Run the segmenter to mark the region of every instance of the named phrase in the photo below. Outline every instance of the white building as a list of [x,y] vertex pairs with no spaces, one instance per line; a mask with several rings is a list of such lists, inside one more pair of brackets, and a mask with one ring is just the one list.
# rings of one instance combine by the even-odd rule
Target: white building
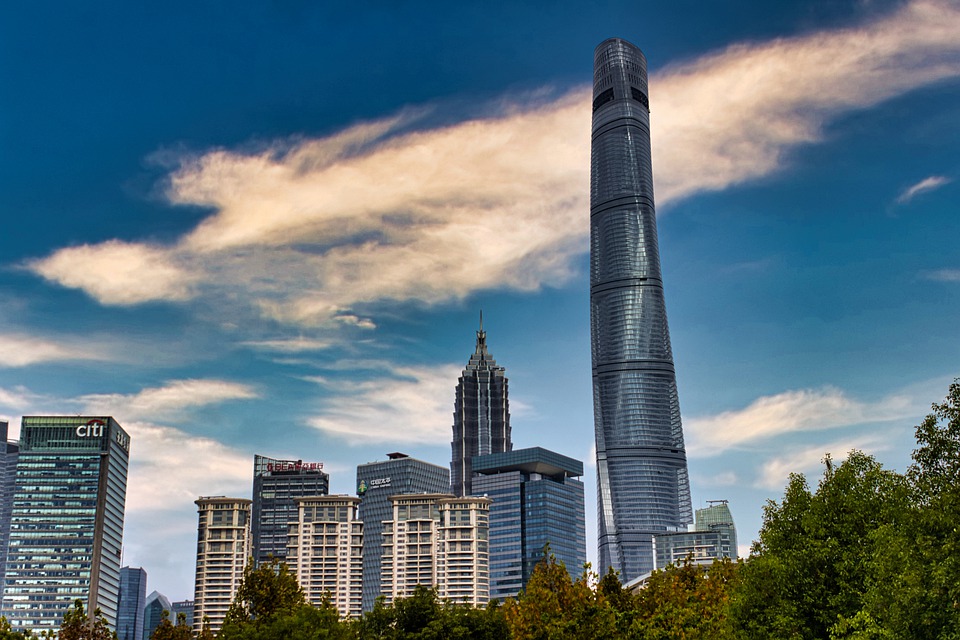
[[388,602],[411,595],[417,585],[437,586],[440,597],[462,603],[485,604],[489,597],[488,525],[489,499],[478,497],[457,498],[448,494],[392,495],[393,519],[383,522],[383,543],[381,593]]
[[193,630],[199,634],[205,618],[209,620],[211,630],[216,633],[220,628],[242,580],[245,565],[252,552],[250,524],[251,499],[216,497],[202,497],[197,500],[199,518]]
[[298,521],[290,523],[289,530],[286,561],[303,589],[308,603],[319,605],[327,594],[343,617],[358,617],[362,614],[363,523],[356,518],[360,498],[344,495],[296,498]]

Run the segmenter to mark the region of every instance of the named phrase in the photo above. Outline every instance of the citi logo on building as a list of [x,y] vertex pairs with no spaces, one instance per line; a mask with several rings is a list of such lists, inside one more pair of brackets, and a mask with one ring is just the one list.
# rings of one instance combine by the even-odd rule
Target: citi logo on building
[[106,426],[102,420],[94,419],[89,421],[85,424],[81,425],[76,428],[76,435],[79,437],[102,437]]

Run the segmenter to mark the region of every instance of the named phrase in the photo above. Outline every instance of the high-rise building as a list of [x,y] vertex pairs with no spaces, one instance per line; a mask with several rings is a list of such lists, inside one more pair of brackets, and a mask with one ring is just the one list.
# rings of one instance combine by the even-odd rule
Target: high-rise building
[[[8,423],[0,420],[0,581],[4,575],[8,544],[11,512],[15,487],[16,467],[19,454],[19,443],[8,439]],[[0,601],[2,601],[2,586],[0,586]]]
[[392,519],[383,522],[383,546],[381,588],[387,603],[412,594],[417,586],[437,587],[440,598],[463,604],[482,605],[489,601],[488,538],[488,515],[490,499],[480,497],[455,497],[449,494],[391,495]]
[[111,627],[115,629],[120,586],[120,566],[130,437],[112,417],[48,416],[26,416],[21,420],[20,447],[11,517],[2,612],[15,630],[52,631],[58,628],[65,612],[80,598],[91,615],[98,608]]
[[356,516],[360,498],[344,495],[297,498],[298,518],[290,526],[287,562],[302,588],[309,603],[319,605],[327,596],[343,617],[360,617],[362,612],[363,524]]
[[736,531],[732,515],[726,500],[713,501],[709,507],[695,511],[695,522],[691,531],[659,534],[654,537],[654,560],[656,569],[662,569],[671,564],[679,564],[688,559],[696,564],[711,564],[714,559],[727,558],[736,559],[738,554]]
[[446,493],[450,486],[450,472],[447,468],[412,458],[401,452],[387,454],[388,460],[359,465],[357,469],[357,492],[361,499],[358,514],[364,525],[363,554],[363,612],[372,610],[375,600],[381,593],[381,562],[383,539],[383,522],[393,519],[393,507],[390,500],[391,495],[425,493]]
[[267,562],[270,557],[284,559],[287,552],[287,532],[289,523],[297,520],[296,498],[327,495],[329,491],[329,475],[323,472],[323,462],[304,462],[300,460],[278,460],[255,454],[254,467],[252,517],[252,527],[254,557],[258,564]]
[[144,612],[146,604],[146,597],[147,575],[145,569],[138,567],[122,567],[120,571],[120,589],[116,630],[118,640],[141,640],[144,624]]
[[198,541],[194,601],[194,632],[199,633],[202,629],[205,619],[209,619],[210,629],[215,633],[219,630],[241,582],[246,562],[251,553],[250,516],[251,500],[247,499],[218,496],[214,497],[202,497],[195,501],[198,507]]
[[542,559],[545,546],[549,544],[551,553],[565,565],[572,578],[579,578],[586,560],[584,485],[578,478],[583,474],[583,462],[538,447],[476,457],[473,461],[474,477],[474,492],[492,499],[489,515],[490,598],[502,600],[514,597],[525,587],[536,564]]
[[184,622],[187,627],[192,627],[194,620],[194,601],[192,600],[175,601],[171,603],[171,613],[170,618],[172,623],[177,624],[179,616],[182,614],[184,617]]
[[512,450],[509,407],[508,402],[508,383],[503,367],[498,366],[487,348],[486,333],[483,329],[481,315],[475,351],[470,358],[458,381],[455,394],[451,471],[451,492],[457,496],[473,495],[471,483],[473,476],[471,461],[474,456],[503,452]]
[[667,322],[659,256],[652,179],[646,61],[640,49],[618,38],[603,41],[595,50],[591,160],[591,328],[598,491],[598,557],[601,574],[612,566],[626,582],[652,569],[652,537],[658,533],[681,530],[693,519],[675,372]]
[[[155,630],[161,622],[164,611],[172,612],[172,607],[171,603],[167,597],[157,591],[153,591],[146,599],[146,603],[144,607],[144,619],[142,633],[142,640],[149,640]],[[171,622],[175,623],[175,618],[170,614]]]

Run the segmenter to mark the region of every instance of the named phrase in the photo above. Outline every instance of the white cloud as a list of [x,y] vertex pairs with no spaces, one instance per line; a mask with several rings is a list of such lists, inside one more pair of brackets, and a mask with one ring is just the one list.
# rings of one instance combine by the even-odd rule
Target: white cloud
[[116,394],[95,394],[82,396],[77,400],[83,405],[85,413],[114,415],[120,422],[140,420],[159,420],[169,416],[177,416],[185,409],[217,404],[232,400],[257,398],[257,392],[249,385],[221,380],[195,379],[170,381],[161,387],[148,388],[132,395]]
[[850,398],[842,391],[833,387],[816,390],[795,390],[758,398],[745,408],[687,420],[685,426],[689,439],[687,451],[692,457],[717,455],[730,448],[770,438],[777,435],[794,432],[827,430],[869,423],[891,421],[917,415],[917,401],[905,393],[894,394],[875,402],[866,402]]
[[[219,149],[185,159],[170,179],[167,194],[172,203],[211,207],[215,212],[170,247],[114,242],[64,249],[29,265],[34,271],[65,286],[81,288],[104,304],[134,304],[150,300],[182,300],[206,288],[213,300],[229,292],[275,320],[301,325],[374,324],[356,313],[356,307],[387,300],[416,300],[431,304],[461,298],[477,290],[495,287],[527,291],[564,282],[574,273],[576,258],[586,251],[589,169],[589,91],[580,88],[553,102],[506,106],[495,117],[413,132],[403,130],[413,120],[409,114],[353,127],[326,139],[278,143],[258,154]],[[653,154],[659,204],[664,205],[703,191],[722,189],[781,170],[790,149],[819,140],[830,119],[960,74],[960,9],[954,3],[920,0],[859,27],[734,46],[655,73],[651,79]]]
[[845,459],[852,450],[859,450],[872,455],[887,448],[887,444],[877,436],[840,440],[825,444],[811,446],[769,459],[760,468],[756,482],[756,487],[772,490],[782,490],[786,483],[790,473],[810,473],[822,468],[823,460],[828,452],[834,461],[838,463]]
[[899,204],[904,204],[909,202],[915,197],[920,194],[934,190],[952,182],[952,179],[944,176],[930,176],[907,188],[897,197],[896,202]]
[[296,338],[287,338],[270,340],[250,341],[243,343],[246,345],[258,349],[275,352],[286,353],[298,353],[324,350],[330,346],[330,341],[307,338],[301,336]]
[[0,334],[0,368],[7,367],[22,367],[45,362],[75,360],[105,360],[110,358],[103,350],[72,344],[68,341],[44,338],[19,334]]
[[945,282],[960,282],[960,269],[943,269],[928,273],[927,275],[928,279]]
[[323,411],[309,420],[311,426],[354,445],[377,442],[443,444],[449,442],[452,419],[451,409],[455,385],[462,368],[451,364],[433,368],[421,367],[401,367],[392,369],[393,376],[376,378],[364,382],[324,381],[334,392],[326,402]]

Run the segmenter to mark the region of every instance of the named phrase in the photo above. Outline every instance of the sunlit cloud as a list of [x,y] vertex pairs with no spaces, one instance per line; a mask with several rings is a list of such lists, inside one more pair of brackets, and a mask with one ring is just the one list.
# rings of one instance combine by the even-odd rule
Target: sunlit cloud
[[705,457],[719,454],[731,448],[766,440],[781,434],[835,429],[857,425],[897,420],[914,417],[922,412],[922,405],[909,393],[892,394],[878,401],[867,402],[851,398],[841,390],[833,388],[786,391],[779,394],[758,398],[745,408],[723,412],[717,415],[696,417],[686,421],[685,427],[688,437],[687,453],[693,457]]
[[926,277],[931,280],[945,282],[960,282],[960,269],[942,269],[927,273]]
[[[295,325],[374,327],[370,306],[387,301],[449,302],[490,287],[527,291],[565,284],[577,271],[579,257],[587,251],[589,162],[589,89],[579,87],[550,102],[539,96],[526,103],[505,105],[493,116],[430,129],[412,113],[354,126],[328,138],[280,141],[257,153],[218,149],[183,158],[169,178],[165,193],[171,203],[207,207],[214,212],[172,245],[112,242],[62,249],[27,266],[62,286],[82,289],[103,304],[128,305],[154,300],[180,301],[203,293],[207,300],[240,298],[265,317]],[[651,78],[652,140],[658,202],[662,208],[698,193],[720,190],[781,171],[796,147],[821,141],[826,124],[843,115],[960,74],[960,8],[955,3],[920,0],[861,26],[763,42],[741,44],[654,72]]]
[[179,416],[183,410],[217,404],[232,400],[240,400],[256,398],[258,394],[250,385],[220,380],[195,379],[170,381],[161,387],[148,388],[134,394],[93,394],[79,397],[78,401],[83,407],[84,413],[113,415],[121,422],[141,420],[161,420],[166,418]]
[[452,423],[451,410],[456,382],[462,368],[454,365],[436,367],[400,367],[393,370],[392,375],[359,382],[339,380],[317,380],[335,392],[325,402],[321,411],[309,420],[309,425],[353,445],[387,442],[396,443],[416,443],[441,445],[449,443]]
[[806,447],[781,456],[777,456],[767,460],[759,470],[755,487],[771,490],[781,490],[786,484],[791,473],[800,473],[811,474],[823,469],[823,461],[828,453],[836,463],[844,461],[852,450],[858,450],[873,455],[889,448],[889,444],[881,437],[875,435],[866,437],[842,440]]
[[919,195],[926,192],[932,191],[952,182],[952,179],[944,176],[930,176],[909,187],[899,194],[896,200],[897,204],[904,204],[909,202]]
[[326,349],[330,346],[330,341],[300,337],[269,340],[249,341],[243,344],[260,350],[283,353],[296,353],[318,351]]
[[109,355],[101,349],[90,348],[88,339],[85,345],[80,345],[78,340],[75,344],[69,341],[52,339],[20,334],[0,334],[0,368],[11,367],[22,367],[47,362],[77,360],[104,360],[109,359]]

